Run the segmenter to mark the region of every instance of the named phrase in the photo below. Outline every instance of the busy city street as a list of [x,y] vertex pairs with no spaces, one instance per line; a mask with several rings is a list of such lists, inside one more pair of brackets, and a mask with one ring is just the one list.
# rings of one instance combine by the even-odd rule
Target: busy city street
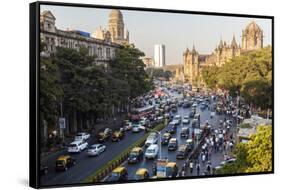
[[[226,39],[216,37],[226,28],[222,26],[212,28],[213,41],[197,40],[192,46],[189,42],[198,39],[197,31],[203,31],[197,23],[192,28],[192,36],[187,35],[191,30],[184,21],[193,19],[192,15],[181,15],[174,22],[184,22],[166,34],[160,31],[162,23],[155,20],[151,32],[156,32],[152,39],[141,41],[134,27],[135,20],[143,17],[142,13],[136,19],[129,11],[116,9],[105,9],[100,12],[94,9],[84,18],[97,18],[101,12],[102,23],[108,23],[107,27],[99,25],[94,30],[92,20],[87,21],[92,31],[77,27],[73,29],[68,25],[60,29],[61,25],[56,25],[56,20],[62,23],[65,18],[57,9],[51,6],[46,6],[41,9],[40,16],[41,37],[40,46],[40,119],[35,121],[40,125],[39,151],[40,155],[36,173],[40,175],[38,182],[44,187],[59,185],[106,183],[154,180],[176,178],[190,178],[208,176],[220,176],[272,171],[271,156],[272,138],[272,49],[269,41],[263,44],[263,29],[268,27],[265,23],[249,18],[238,22],[233,32],[225,31]],[[182,33],[171,38],[170,33],[176,30]],[[201,22],[208,25],[210,21],[206,16]],[[211,17],[214,23],[219,23],[219,18]],[[166,14],[161,14],[161,18],[169,19]],[[160,15],[150,16],[152,20]],[[174,39],[180,43],[175,46]],[[144,27],[147,23],[140,21]],[[264,153],[267,159],[261,158]],[[129,33],[127,25],[133,33]],[[178,38],[185,35],[186,39]],[[166,43],[166,38],[171,41]],[[236,37],[242,35],[242,39]]]
[[[198,92],[197,98],[193,98],[197,103],[184,107],[183,102],[184,99],[182,91],[173,90],[169,90],[166,88],[160,88],[161,93],[165,94],[165,98],[175,102],[177,111],[166,112],[172,117],[178,115],[182,116],[181,122],[177,126],[174,134],[171,134],[171,137],[176,138],[178,142],[176,149],[172,151],[168,150],[167,145],[161,145],[161,152],[158,153],[158,159],[164,159],[176,163],[178,169],[177,176],[181,176],[186,177],[196,175],[206,175],[207,167],[207,162],[211,167],[212,169],[220,165],[221,162],[225,160],[225,155],[226,151],[222,150],[217,152],[213,149],[208,149],[208,153],[209,158],[202,160],[202,154],[198,155],[197,159],[189,160],[191,152],[197,147],[200,151],[199,142],[203,139],[194,137],[194,130],[198,129],[206,124],[210,125],[212,133],[205,139],[210,138],[212,141],[212,135],[216,135],[221,128],[221,121],[230,119],[231,123],[235,123],[232,117],[224,114],[216,114],[212,117],[211,115],[216,112],[210,110],[218,103],[213,95],[204,96],[204,102],[200,99],[200,95]],[[42,163],[48,163],[49,170],[47,175],[42,176],[41,181],[43,185],[45,180],[46,181],[56,184],[70,183],[71,182],[76,183],[80,182],[96,170],[107,163],[113,158],[143,136],[147,131],[142,129],[139,133],[135,133],[130,130],[126,131],[124,138],[119,142],[105,142],[106,150],[102,153],[94,157],[89,157],[87,154],[87,150],[85,150],[80,153],[74,153],[70,154],[76,159],[76,166],[69,168],[67,172],[56,172],[54,167],[58,155],[66,154],[68,150],[63,150],[56,154],[46,156],[48,157],[42,159]],[[156,175],[155,170],[157,159],[147,159],[143,156],[139,163],[129,165],[127,161],[122,164],[128,171],[128,180],[136,180],[136,173],[139,168],[144,168],[148,170],[150,178]],[[177,159],[177,150],[180,145],[186,144],[187,139],[191,139],[194,144],[191,149],[183,159]],[[192,126],[193,119],[189,115],[193,110],[200,115],[200,123],[197,127]],[[165,121],[166,125],[158,134],[157,141],[160,144],[162,136],[166,133],[169,125],[167,117]],[[149,106],[147,102],[152,102],[152,106],[157,106],[156,101],[162,97],[156,98],[152,97],[143,105]],[[181,138],[181,132],[182,128],[186,128],[190,131],[187,136]],[[91,137],[87,141],[89,145],[98,143],[98,139]],[[235,124],[232,124],[230,131],[233,137],[235,135]],[[188,117],[188,123],[183,123],[184,116]],[[190,166],[190,160],[194,165],[194,171],[191,172],[193,166]],[[144,145],[141,149],[144,153],[147,147]],[[206,99],[211,101],[204,107]],[[195,172],[196,165],[199,171]],[[191,96],[185,99],[191,99]],[[209,140],[208,146],[211,144]],[[107,176],[104,180],[107,180]]]

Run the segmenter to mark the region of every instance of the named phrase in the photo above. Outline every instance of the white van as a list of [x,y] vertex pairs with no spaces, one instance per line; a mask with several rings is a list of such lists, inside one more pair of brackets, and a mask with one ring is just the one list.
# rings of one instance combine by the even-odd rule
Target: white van
[[68,153],[75,153],[80,152],[87,148],[88,147],[88,143],[84,141],[75,141],[71,143],[70,144],[68,147]]
[[147,147],[151,145],[152,144],[156,144],[158,140],[158,136],[157,133],[153,132],[154,133],[150,133],[149,137],[148,135],[146,142],[145,140],[145,146],[147,146]]
[[153,144],[149,146],[146,150],[145,154],[145,158],[149,159],[153,158],[152,159],[156,158],[158,154],[159,148],[157,144]]

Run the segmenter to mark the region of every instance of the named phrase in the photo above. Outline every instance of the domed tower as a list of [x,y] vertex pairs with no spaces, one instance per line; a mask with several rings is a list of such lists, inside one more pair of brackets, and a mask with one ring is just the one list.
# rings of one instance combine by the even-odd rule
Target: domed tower
[[263,32],[260,28],[255,22],[256,21],[252,21],[251,23],[246,26],[245,30],[242,31],[242,50],[249,51],[249,50],[253,50],[263,48]]
[[112,42],[119,43],[127,43],[129,38],[129,32],[126,33],[126,37],[125,38],[124,27],[123,16],[120,10],[115,9],[110,12],[109,17],[108,28],[111,35]]

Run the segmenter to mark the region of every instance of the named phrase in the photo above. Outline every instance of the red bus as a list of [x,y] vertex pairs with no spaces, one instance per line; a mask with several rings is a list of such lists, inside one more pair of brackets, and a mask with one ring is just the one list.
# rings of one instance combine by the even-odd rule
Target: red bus
[[133,110],[131,114],[131,117],[130,117],[132,121],[135,121],[140,120],[141,117],[145,117],[149,115],[154,113],[155,111],[155,106],[149,106],[145,107],[136,109]]

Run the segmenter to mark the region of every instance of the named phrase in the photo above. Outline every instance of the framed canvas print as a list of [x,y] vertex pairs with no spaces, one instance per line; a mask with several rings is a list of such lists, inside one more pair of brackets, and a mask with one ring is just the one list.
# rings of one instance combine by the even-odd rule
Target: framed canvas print
[[270,16],[155,9],[47,2],[30,3],[30,187],[38,188],[107,184],[216,177],[274,173],[273,87],[274,17]]

